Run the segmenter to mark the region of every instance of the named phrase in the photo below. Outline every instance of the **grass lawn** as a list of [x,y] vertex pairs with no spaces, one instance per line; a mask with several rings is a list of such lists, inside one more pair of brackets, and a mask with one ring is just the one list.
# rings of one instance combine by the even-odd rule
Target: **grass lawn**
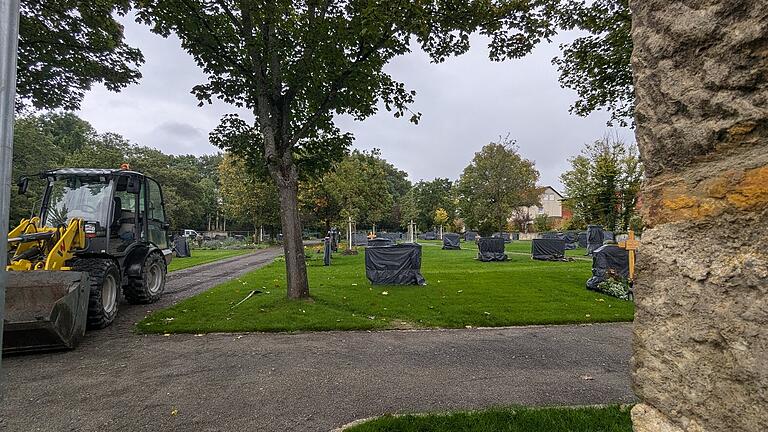
[[183,258],[174,257],[171,263],[168,267],[168,272],[174,271],[212,262],[231,257],[249,253],[254,251],[254,249],[230,250],[201,250],[195,249],[191,251],[191,257]]
[[[156,312],[138,324],[138,331],[154,333],[177,332],[195,333],[218,332],[328,330],[437,327],[460,328],[467,326],[494,326],[632,321],[634,308],[633,303],[586,290],[584,285],[590,274],[590,261],[554,262],[533,261],[526,254],[510,254],[510,261],[485,263],[474,260],[477,252],[474,243],[464,244],[461,251],[443,251],[435,242],[424,242],[421,270],[427,281],[428,286],[374,286],[365,278],[363,249],[358,256],[334,255],[332,265],[324,268],[321,255],[308,250],[308,267],[312,301],[288,301],[285,296],[285,266],[281,259],[263,268],[185,300],[168,309]],[[509,252],[530,250],[530,243],[521,241],[508,246]],[[238,305],[253,290],[262,291]],[[572,252],[574,256],[584,255],[583,249]]]
[[345,430],[349,432],[509,432],[632,432],[632,425],[628,406],[608,406],[606,407],[564,408],[510,408],[461,413],[423,415],[385,416]]

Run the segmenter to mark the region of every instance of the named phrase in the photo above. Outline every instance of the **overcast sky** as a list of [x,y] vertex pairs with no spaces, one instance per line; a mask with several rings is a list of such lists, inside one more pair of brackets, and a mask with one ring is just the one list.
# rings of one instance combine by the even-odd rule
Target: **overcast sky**
[[[522,155],[534,161],[541,174],[541,184],[562,188],[558,177],[568,166],[567,159],[579,152],[583,145],[610,133],[630,142],[635,141],[631,130],[606,128],[606,113],[597,113],[585,118],[569,114],[568,109],[576,97],[574,92],[559,87],[556,68],[550,62],[559,52],[558,44],[573,39],[574,34],[564,34],[551,44],[539,46],[531,55],[519,60],[495,63],[488,60],[487,49],[479,37],[469,53],[440,64],[431,64],[425,54],[417,52],[397,59],[388,66],[388,71],[409,88],[418,91],[412,110],[422,112],[422,121],[416,126],[404,119],[396,119],[385,110],[362,122],[340,117],[337,121],[342,130],[351,131],[356,137],[354,147],[362,149],[380,148],[384,158],[408,173],[412,181],[442,177],[457,179],[474,154],[485,144],[507,134],[517,141]],[[200,155],[218,151],[208,141],[208,134],[217,124],[222,114],[236,112],[234,108],[222,103],[200,107],[190,91],[194,85],[204,82],[203,75],[175,37],[165,39],[149,32],[146,27],[125,19],[127,41],[142,50],[146,58],[141,82],[115,94],[97,86],[86,96],[79,114],[100,132],[117,132],[137,144],[155,147],[167,153]]]

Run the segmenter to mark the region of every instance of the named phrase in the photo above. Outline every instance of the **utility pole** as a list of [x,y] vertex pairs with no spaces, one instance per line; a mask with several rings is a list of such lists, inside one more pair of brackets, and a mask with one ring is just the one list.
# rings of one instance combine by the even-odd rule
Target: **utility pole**
[[[4,258],[0,266],[0,347],[2,347],[2,340],[5,303],[5,292],[7,284],[7,276],[5,266],[5,260],[7,255],[11,185],[12,181],[13,139],[13,125],[15,108],[17,56],[19,23],[19,0],[1,0],[0,5],[0,183],[0,257]],[[2,353],[0,349],[0,363],[2,359]]]

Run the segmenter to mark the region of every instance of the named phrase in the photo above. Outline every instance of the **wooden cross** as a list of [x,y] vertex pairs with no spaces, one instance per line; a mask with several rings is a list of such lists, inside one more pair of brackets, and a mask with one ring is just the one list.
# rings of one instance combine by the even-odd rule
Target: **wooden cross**
[[619,246],[625,249],[629,252],[629,279],[632,280],[634,279],[635,255],[635,251],[639,245],[639,241],[635,239],[635,235],[633,230],[629,230],[627,240],[619,243]]

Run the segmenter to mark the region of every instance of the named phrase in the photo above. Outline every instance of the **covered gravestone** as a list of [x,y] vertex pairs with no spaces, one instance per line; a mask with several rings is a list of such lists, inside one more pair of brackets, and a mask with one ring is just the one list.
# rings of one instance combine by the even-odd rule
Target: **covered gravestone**
[[447,250],[460,250],[460,238],[459,234],[455,233],[444,233],[443,238],[443,244],[442,249]]
[[173,250],[175,251],[176,257],[180,258],[191,257],[191,252],[189,247],[188,238],[183,236],[177,236],[174,240]]
[[492,235],[492,237],[497,238],[502,238],[506,243],[510,243],[512,240],[510,233],[504,232],[497,232]]
[[436,240],[437,238],[437,234],[434,232],[425,232],[419,236],[420,239],[425,240]]
[[370,282],[377,285],[426,285],[426,281],[420,272],[421,262],[421,245],[410,243],[376,247],[369,247],[365,249],[365,257],[366,275]]
[[499,261],[505,261],[509,258],[505,253],[505,242],[503,238],[499,237],[482,237],[477,240],[478,246],[478,254],[477,259],[484,262]]
[[563,233],[561,238],[565,241],[565,250],[571,250],[578,248],[578,232],[574,231],[567,231]]
[[640,401],[632,410],[634,432],[768,432],[768,257],[768,21],[768,6],[765,0],[704,1],[643,0],[631,2],[636,134],[645,172],[642,194],[643,234],[637,260],[632,370],[633,388]]
[[537,260],[556,261],[560,261],[565,260],[565,240],[555,238],[553,239],[541,238],[543,239],[532,239],[532,258]]
[[391,239],[384,237],[376,237],[378,238],[368,239],[367,242],[367,246],[370,247],[376,247],[389,246],[393,244],[393,242]]
[[587,248],[588,244],[587,239],[587,233],[585,232],[578,232],[577,237],[577,243],[578,247],[583,248]]
[[602,226],[598,225],[589,225],[587,232],[587,254],[591,255],[593,251],[603,246],[604,239],[604,232]]
[[625,280],[629,278],[629,251],[618,246],[609,244],[601,247],[593,252],[592,277],[586,283],[587,289],[598,291],[598,285],[605,280],[607,275],[612,273]]
[[478,232],[472,231],[466,231],[464,234],[464,240],[467,241],[472,242],[476,241],[479,236]]

